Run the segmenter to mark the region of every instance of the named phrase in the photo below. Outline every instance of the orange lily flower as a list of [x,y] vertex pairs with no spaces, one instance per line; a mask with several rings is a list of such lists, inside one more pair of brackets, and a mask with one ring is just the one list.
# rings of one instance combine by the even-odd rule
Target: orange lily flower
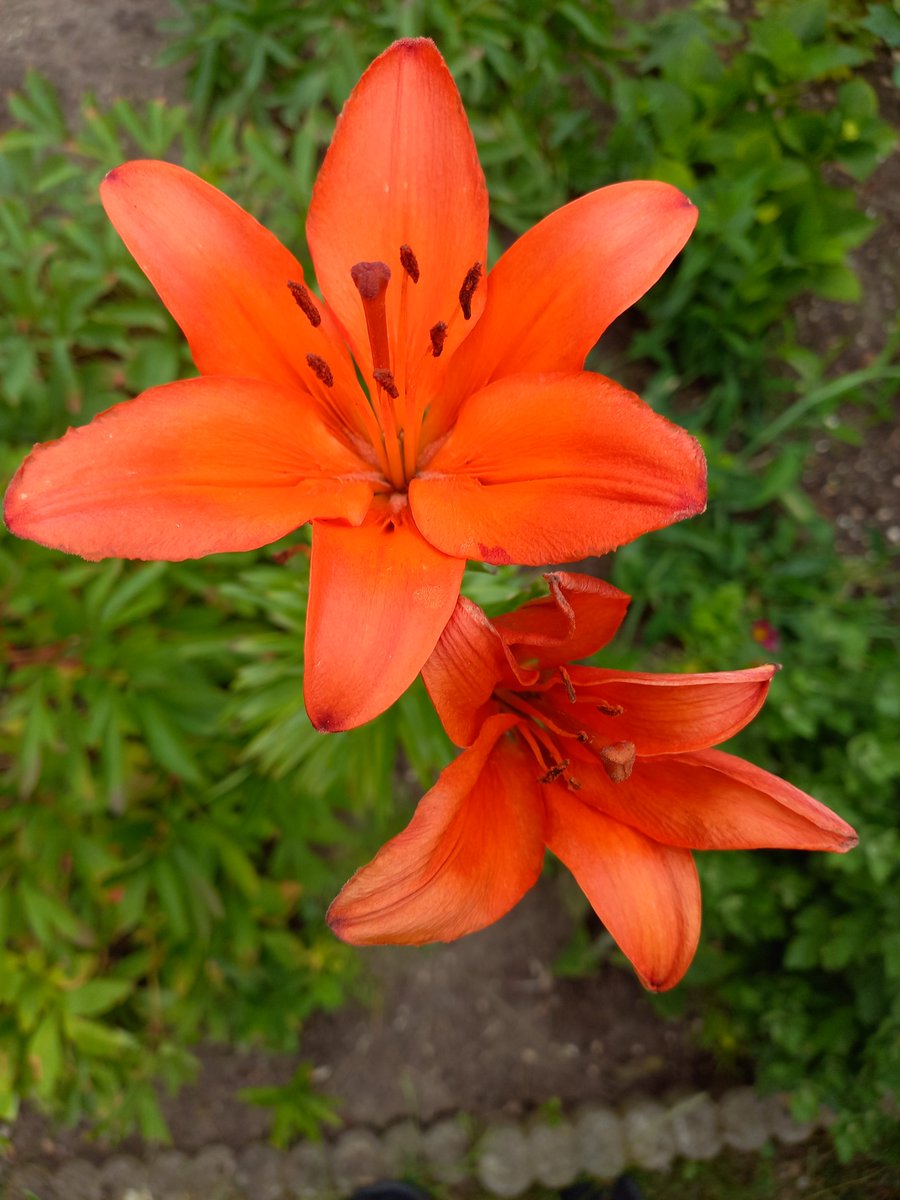
[[466,559],[531,564],[578,560],[703,510],[706,469],[697,442],[613,382],[581,368],[602,329],[655,282],[691,235],[697,212],[678,190],[658,182],[615,184],[568,204],[519,239],[486,276],[488,197],[470,129],[447,66],[430,40],[396,42],[368,68],[345,106],[314,189],[306,230],[322,299],[309,290],[295,256],[230,199],[181,167],[138,160],[111,170],[100,190],[108,216],[186,335],[201,377],[154,388],[32,452],[12,482],[5,501],[5,518],[13,533],[93,560],[111,556],[172,561],[263,546],[313,521],[304,698],[313,723],[323,731],[353,727],[384,711],[415,678],[453,611]]
[[448,735],[465,749],[418,805],[410,824],[349,881],[329,910],[328,920],[338,936],[353,944],[447,942],[499,920],[537,880],[547,846],[570,869],[596,912],[649,989],[663,991],[680,981],[695,953],[700,931],[700,888],[691,850],[774,848],[846,851],[858,841],[852,828],[822,804],[781,779],[713,746],[733,735],[756,715],[764,701],[775,666],[711,674],[659,675],[568,665],[608,643],[622,620],[629,598],[608,584],[583,576],[559,573],[546,576],[552,593],[492,622],[463,596],[422,674]]

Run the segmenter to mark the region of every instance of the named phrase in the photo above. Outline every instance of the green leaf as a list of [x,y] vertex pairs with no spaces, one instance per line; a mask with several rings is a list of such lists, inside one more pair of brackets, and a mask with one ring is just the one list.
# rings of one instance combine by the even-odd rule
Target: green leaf
[[133,983],[129,980],[103,979],[94,979],[65,994],[63,1007],[66,1013],[72,1016],[91,1017],[104,1013],[123,1001],[133,990]]

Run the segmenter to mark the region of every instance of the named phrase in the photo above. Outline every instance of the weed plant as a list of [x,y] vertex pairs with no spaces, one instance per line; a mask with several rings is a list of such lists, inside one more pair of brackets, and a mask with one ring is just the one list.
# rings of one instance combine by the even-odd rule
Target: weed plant
[[[810,444],[847,404],[863,419],[882,417],[899,374],[894,342],[850,377],[832,378],[820,357],[795,343],[790,310],[808,293],[853,302],[860,290],[847,256],[872,230],[856,189],[893,145],[866,72],[900,40],[891,5],[816,0],[769,4],[742,22],[717,3],[698,3],[636,22],[603,3],[446,0],[381,5],[349,0],[338,22],[323,7],[280,0],[176,0],[167,59],[189,63],[187,106],[86,105],[69,128],[48,82],[33,74],[9,103],[15,127],[0,139],[0,475],[5,482],[30,446],[149,386],[193,373],[180,335],[103,215],[95,189],[104,172],[130,156],[177,160],[225,190],[302,254],[305,205],[338,109],[367,62],[397,35],[436,38],[464,95],[494,200],[493,251],[570,196],[621,178],[656,177],[681,185],[701,207],[701,224],[678,265],[644,302],[625,363],[601,349],[592,366],[640,375],[644,396],[701,436],[710,462],[710,509],[703,518],[641,539],[605,562],[611,580],[636,597],[615,661],[639,669],[733,669],[774,657],[785,665],[764,712],[736,748],[832,805],[860,830],[860,847],[849,856],[702,854],[705,906],[703,947],[685,984],[664,1004],[703,1012],[706,1039],[722,1059],[751,1064],[760,1085],[790,1090],[803,1117],[831,1105],[841,1154],[875,1144],[900,1095],[900,844],[894,802],[900,769],[897,641],[886,594],[889,549],[874,540],[865,558],[843,559],[800,481]],[[351,734],[320,737],[307,724],[300,696],[308,556],[302,532],[274,548],[180,564],[84,563],[5,536],[0,543],[0,1120],[30,1097],[56,1114],[165,1137],[155,1084],[177,1085],[191,1074],[190,1045],[203,1036],[291,1048],[307,1015],[346,1001],[356,959],[323,928],[324,907],[346,877],[395,829],[453,753],[418,686],[380,720]],[[532,574],[471,572],[465,590],[491,612],[513,606],[533,584]],[[284,1138],[324,1118],[302,1070],[276,1105]],[[762,629],[778,646],[766,653],[755,636]]]

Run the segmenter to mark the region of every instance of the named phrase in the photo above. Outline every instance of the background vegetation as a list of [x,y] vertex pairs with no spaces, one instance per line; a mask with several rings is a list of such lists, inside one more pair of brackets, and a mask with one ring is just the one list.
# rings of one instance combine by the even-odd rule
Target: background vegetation
[[[463,93],[492,193],[493,251],[568,197],[621,178],[654,177],[676,182],[699,204],[703,220],[680,262],[642,305],[626,352],[599,349],[591,365],[640,384],[646,398],[700,436],[710,461],[710,509],[704,518],[642,539],[606,562],[609,578],[636,598],[616,659],[625,666],[689,670],[739,668],[773,655],[785,665],[766,710],[738,744],[741,752],[819,796],[857,826],[862,844],[849,856],[703,855],[704,944],[684,986],[664,1003],[704,1012],[706,1040],[725,1061],[749,1054],[760,1085],[790,1088],[807,1116],[825,1102],[838,1114],[833,1133],[843,1156],[876,1144],[900,1096],[900,861],[895,798],[900,767],[897,641],[888,599],[889,548],[874,538],[864,557],[842,558],[800,480],[812,439],[844,436],[886,414],[899,377],[895,341],[849,376],[832,377],[827,359],[797,341],[791,311],[809,293],[853,302],[860,288],[846,255],[872,232],[856,188],[893,145],[866,74],[900,44],[900,22],[889,4],[826,0],[766,4],[740,21],[709,0],[632,21],[606,3],[438,0],[380,5],[348,0],[337,23],[324,7],[285,0],[177,0],[168,58],[190,64],[187,105],[95,108],[88,99],[77,127],[67,128],[50,84],[35,75],[9,103],[17,126],[0,140],[0,479],[6,481],[30,446],[151,385],[193,372],[180,336],[103,215],[95,189],[104,172],[130,156],[179,160],[228,192],[302,254],[305,205],[337,111],[369,60],[397,35],[435,36]],[[309,1012],[342,1004],[353,981],[354,957],[322,927],[323,910],[344,879],[396,827],[453,753],[417,687],[386,716],[354,734],[322,738],[310,730],[300,702],[307,566],[302,537],[257,552],[179,564],[83,563],[3,535],[0,547],[0,1120],[30,1096],[58,1114],[164,1134],[153,1082],[185,1080],[193,1065],[187,1048],[201,1036],[291,1046]],[[532,586],[531,576],[472,573],[466,587],[488,609],[508,608]]]

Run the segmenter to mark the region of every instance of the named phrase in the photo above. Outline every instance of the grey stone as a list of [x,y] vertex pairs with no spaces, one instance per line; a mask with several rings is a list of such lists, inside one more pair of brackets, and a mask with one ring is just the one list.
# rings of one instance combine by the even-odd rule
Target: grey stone
[[720,1123],[726,1144],[737,1150],[746,1152],[758,1150],[768,1141],[770,1133],[765,1111],[758,1097],[751,1087],[735,1088],[722,1096],[719,1102]]
[[103,1163],[99,1170],[102,1200],[124,1200],[128,1191],[148,1190],[149,1182],[149,1171],[147,1165],[132,1155],[121,1154],[114,1156]]
[[422,1157],[427,1167],[427,1175],[439,1183],[452,1184],[463,1182],[469,1176],[469,1164],[468,1157],[471,1144],[470,1134],[461,1121],[454,1118],[448,1118],[439,1121],[423,1132],[421,1139]]
[[669,1119],[677,1153],[690,1161],[708,1160],[717,1156],[723,1146],[717,1107],[707,1093],[697,1093],[678,1101],[669,1108]]
[[267,1144],[255,1143],[242,1149],[238,1157],[237,1183],[243,1193],[254,1200],[284,1200],[286,1190],[284,1174],[284,1155]]
[[237,1182],[237,1163],[233,1151],[225,1145],[212,1145],[202,1149],[189,1164],[187,1175],[189,1193],[198,1200],[235,1200],[239,1193]]
[[417,1123],[410,1119],[404,1119],[393,1124],[384,1131],[380,1140],[386,1161],[387,1173],[392,1176],[400,1176],[416,1172],[419,1168],[422,1156],[422,1133]]
[[154,1200],[183,1200],[187,1197],[189,1160],[182,1151],[171,1149],[162,1151],[153,1156],[147,1166],[148,1190]]
[[620,1175],[626,1164],[624,1129],[621,1119],[611,1109],[598,1107],[584,1110],[577,1119],[574,1126],[578,1146],[580,1166],[583,1171],[599,1180],[610,1180]]
[[57,1192],[68,1200],[102,1200],[102,1181],[97,1166],[82,1159],[75,1159],[62,1166],[56,1173],[55,1179]]
[[551,1188],[562,1188],[572,1183],[580,1172],[580,1159],[578,1139],[571,1123],[565,1119],[552,1123],[535,1123],[530,1132],[531,1158],[537,1181]]
[[384,1176],[386,1165],[384,1152],[377,1138],[370,1131],[359,1129],[345,1131],[335,1142],[332,1155],[332,1172],[337,1190],[342,1191],[380,1181]]
[[800,1121],[792,1115],[790,1104],[790,1097],[784,1093],[763,1097],[761,1101],[765,1114],[765,1120],[770,1130],[778,1140],[787,1145],[799,1144],[807,1140],[812,1134],[816,1126],[816,1120]]
[[517,1197],[534,1183],[534,1173],[530,1159],[529,1147],[524,1134],[514,1125],[502,1125],[488,1130],[482,1138],[477,1148],[476,1173],[481,1184],[493,1194],[502,1197]]
[[629,1161],[641,1167],[651,1170],[666,1170],[677,1152],[667,1109],[658,1102],[650,1100],[639,1100],[629,1105],[623,1115],[624,1134]]
[[12,1170],[7,1180],[3,1200],[28,1200],[30,1194],[39,1197],[39,1200],[62,1200],[50,1171],[36,1164],[25,1164]]
[[190,1160],[183,1151],[172,1149],[165,1149],[152,1154],[146,1165],[147,1179],[147,1190],[153,1200],[187,1200],[188,1171]]
[[284,1163],[284,1176],[287,1186],[287,1195],[293,1200],[321,1200],[330,1193],[331,1183],[331,1171],[329,1150],[325,1143],[302,1142],[296,1145],[287,1152]]

